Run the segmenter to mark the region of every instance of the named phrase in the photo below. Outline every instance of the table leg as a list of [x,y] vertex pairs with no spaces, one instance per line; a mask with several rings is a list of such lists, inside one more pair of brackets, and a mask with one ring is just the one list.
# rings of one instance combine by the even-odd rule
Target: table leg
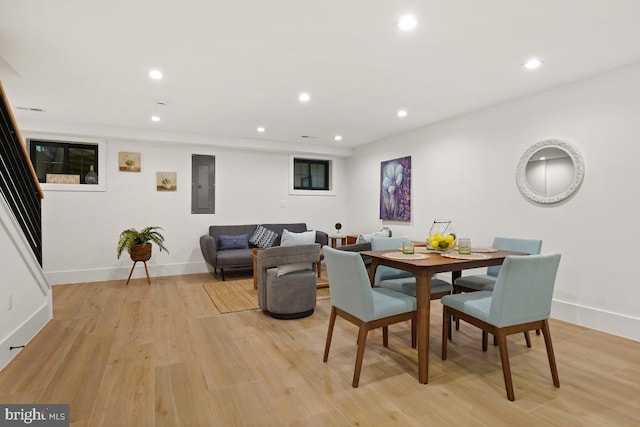
[[373,287],[375,278],[375,273],[379,263],[378,259],[374,258],[373,258],[370,266],[369,273],[369,277],[372,288]]
[[429,348],[430,326],[430,299],[431,275],[422,270],[415,271],[416,278],[417,320],[417,337],[418,359],[418,372],[419,382],[423,384],[428,383],[428,364]]

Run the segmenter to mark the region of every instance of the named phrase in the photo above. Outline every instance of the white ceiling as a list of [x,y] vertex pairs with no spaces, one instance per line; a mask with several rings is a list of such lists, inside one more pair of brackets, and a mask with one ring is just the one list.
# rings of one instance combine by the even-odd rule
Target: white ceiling
[[[0,77],[18,120],[52,121],[71,126],[98,126],[133,131],[251,139],[266,145],[281,142],[321,146],[353,147],[619,67],[640,62],[640,0],[224,0],[0,0]],[[405,12],[415,14],[419,27],[411,33],[401,33],[394,24]],[[544,64],[538,71],[524,71],[521,64],[532,55],[540,58]],[[147,78],[150,68],[162,69],[165,78],[159,82]],[[311,102],[303,106],[296,98],[302,90],[312,94]],[[401,107],[410,113],[401,120],[394,115]],[[46,112],[25,111],[16,107],[41,108]],[[150,116],[159,114],[161,122],[152,124]],[[338,133],[345,139],[337,144],[332,137]],[[258,125],[267,128],[263,135],[256,132]],[[164,108],[157,105],[158,100],[169,104]]]

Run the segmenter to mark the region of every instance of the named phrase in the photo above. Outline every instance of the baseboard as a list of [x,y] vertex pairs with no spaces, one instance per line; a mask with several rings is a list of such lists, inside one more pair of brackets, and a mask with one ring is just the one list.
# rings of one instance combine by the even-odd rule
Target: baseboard
[[562,301],[554,300],[552,306],[551,317],[596,330],[636,341],[640,341],[640,319],[633,317],[576,304]]
[[[53,317],[51,298],[49,295],[49,301],[43,305],[36,311],[17,328],[4,339],[0,343],[0,371],[22,350],[21,346],[27,345],[37,334]],[[10,350],[11,347],[20,347],[14,349]]]
[[[131,264],[123,267],[113,268],[55,271],[46,271],[45,276],[52,285],[79,283],[96,282],[114,280],[126,280],[131,269]],[[170,264],[156,265],[148,265],[150,278],[156,277],[178,275],[204,273],[208,272],[209,270],[204,262],[195,262],[191,263]],[[140,261],[136,266],[131,279],[146,278],[144,266]]]

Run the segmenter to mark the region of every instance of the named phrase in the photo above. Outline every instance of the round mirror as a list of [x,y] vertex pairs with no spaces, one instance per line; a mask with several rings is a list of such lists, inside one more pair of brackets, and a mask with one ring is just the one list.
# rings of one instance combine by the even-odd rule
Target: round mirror
[[571,145],[561,140],[551,139],[542,141],[530,147],[521,158],[517,168],[516,179],[518,187],[522,194],[537,203],[555,203],[566,199],[578,189],[583,179],[584,173],[584,164],[581,154]]

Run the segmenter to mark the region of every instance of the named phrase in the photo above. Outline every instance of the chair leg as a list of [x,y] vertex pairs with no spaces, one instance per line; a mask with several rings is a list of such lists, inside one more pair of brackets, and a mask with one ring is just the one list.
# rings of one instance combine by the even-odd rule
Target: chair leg
[[543,333],[549,361],[551,371],[554,385],[556,387],[560,387],[558,374],[552,343],[550,332],[548,324],[548,320],[545,319],[543,323],[542,333]]
[[515,400],[512,380],[509,361],[507,346],[506,336],[502,330],[496,329],[494,337],[498,337],[497,338],[504,378],[506,391],[508,400],[513,401]]
[[383,335],[383,345],[384,347],[388,347],[388,326],[384,326],[382,327]]
[[[453,294],[457,294],[462,293],[462,289],[454,284],[453,287]],[[458,330],[459,330],[460,326],[460,320],[457,318],[455,318],[455,329]],[[451,338],[450,336],[449,338]],[[451,333],[450,334],[451,336]]]
[[485,352],[487,351],[488,343],[488,334],[487,332],[483,330],[482,333],[482,351]]
[[323,362],[327,362],[334,328],[337,313],[335,308],[336,307],[332,306],[331,310],[329,323],[326,340],[324,354],[323,358]]
[[536,335],[540,335],[541,333],[540,329],[536,329]]
[[417,346],[417,336],[416,323],[416,319],[415,317],[411,319],[411,345],[414,350]]
[[524,334],[525,339],[527,347],[530,348],[531,348],[531,341],[529,331],[525,331]]
[[224,269],[222,268],[220,269],[222,277],[222,281],[225,281]]
[[359,329],[358,340],[358,346],[352,386],[356,389],[358,387],[360,374],[362,366],[363,358],[366,342],[368,332],[368,328],[366,324],[361,324]]
[[450,336],[451,320],[451,316],[446,306],[443,306],[443,322],[442,341],[441,356],[442,360],[447,360],[447,347],[448,339],[446,339]]

